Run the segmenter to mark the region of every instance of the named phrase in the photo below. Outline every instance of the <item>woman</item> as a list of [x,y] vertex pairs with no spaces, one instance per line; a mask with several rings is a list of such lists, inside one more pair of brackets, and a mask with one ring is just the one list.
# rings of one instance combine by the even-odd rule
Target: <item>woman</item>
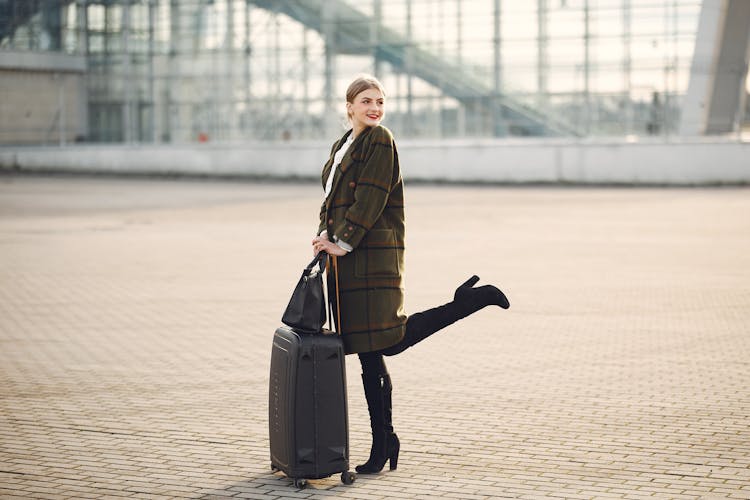
[[340,330],[347,354],[358,353],[362,367],[362,378],[371,422],[372,446],[368,462],[355,468],[360,473],[378,473],[390,459],[390,470],[396,469],[400,443],[392,427],[391,382],[383,358],[401,352],[456,321],[490,305],[508,308],[510,303],[500,290],[490,285],[473,288],[479,278],[474,276],[457,288],[453,302],[406,317],[403,307],[404,236],[405,232],[403,186],[395,142],[389,130],[380,124],[385,115],[385,93],[381,84],[373,77],[359,77],[352,82],[346,93],[346,109],[351,128],[333,147],[322,174],[325,198],[321,207],[318,234],[312,241],[315,253],[322,251],[337,257],[340,310]]

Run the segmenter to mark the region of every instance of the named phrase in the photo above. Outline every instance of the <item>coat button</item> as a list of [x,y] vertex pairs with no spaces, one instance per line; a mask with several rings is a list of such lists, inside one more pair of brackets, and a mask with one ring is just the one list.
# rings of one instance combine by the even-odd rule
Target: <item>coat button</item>
[[344,233],[344,237],[348,237],[350,235],[348,233]]
[[356,187],[356,183],[352,181],[352,182],[349,183],[349,187],[351,188],[355,188]]
[[329,219],[328,222],[329,225],[333,225],[334,221],[333,219]]
[[349,231],[353,231],[353,227],[351,226],[348,227]]

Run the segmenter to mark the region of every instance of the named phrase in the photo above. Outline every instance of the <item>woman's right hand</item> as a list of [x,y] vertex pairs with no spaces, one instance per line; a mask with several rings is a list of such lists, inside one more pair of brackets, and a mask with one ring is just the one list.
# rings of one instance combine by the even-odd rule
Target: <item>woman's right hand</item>
[[337,256],[343,256],[347,254],[347,251],[336,244],[327,239],[327,236],[319,236],[314,238],[312,242],[314,253],[316,256],[320,251],[324,251],[330,255]]
[[320,241],[322,239],[327,239],[327,232],[328,231],[324,230],[318,236],[314,237],[311,243],[313,247],[313,254],[316,255],[318,254],[319,250],[316,250],[316,243]]

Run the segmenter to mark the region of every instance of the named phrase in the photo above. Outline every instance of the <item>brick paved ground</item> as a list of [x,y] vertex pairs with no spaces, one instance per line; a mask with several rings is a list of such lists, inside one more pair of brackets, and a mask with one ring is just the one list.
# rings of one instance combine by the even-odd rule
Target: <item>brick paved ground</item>
[[[399,469],[344,486],[334,477],[297,492],[285,477],[269,472],[267,433],[267,374],[272,333],[301,268],[309,258],[308,242],[315,227],[320,191],[311,185],[19,177],[0,177],[0,495],[4,498],[388,498],[750,498],[750,189],[622,189],[486,188],[408,186],[407,308],[412,312],[449,299],[455,286],[473,273],[502,286],[511,298],[512,310],[484,310],[388,362],[394,381],[395,426],[403,443]],[[348,358],[352,463],[362,463],[369,449],[368,423],[356,358]]]

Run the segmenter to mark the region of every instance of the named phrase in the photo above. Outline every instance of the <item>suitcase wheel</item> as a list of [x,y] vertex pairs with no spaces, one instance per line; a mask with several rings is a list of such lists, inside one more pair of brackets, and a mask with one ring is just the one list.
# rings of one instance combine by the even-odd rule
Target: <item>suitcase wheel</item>
[[356,473],[349,471],[344,471],[341,475],[341,480],[343,484],[349,485],[354,483],[357,477]]
[[300,478],[296,478],[293,482],[295,488],[302,489],[303,489],[307,486],[308,482],[306,479]]

